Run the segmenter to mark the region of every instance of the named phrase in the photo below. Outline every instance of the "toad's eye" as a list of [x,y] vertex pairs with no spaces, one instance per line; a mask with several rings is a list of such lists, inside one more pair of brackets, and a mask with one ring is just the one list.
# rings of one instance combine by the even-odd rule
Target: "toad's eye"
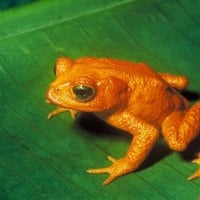
[[81,84],[79,85],[75,85],[72,89],[73,94],[74,94],[77,101],[88,101],[92,99],[94,97],[95,93],[95,88],[92,88],[86,85]]

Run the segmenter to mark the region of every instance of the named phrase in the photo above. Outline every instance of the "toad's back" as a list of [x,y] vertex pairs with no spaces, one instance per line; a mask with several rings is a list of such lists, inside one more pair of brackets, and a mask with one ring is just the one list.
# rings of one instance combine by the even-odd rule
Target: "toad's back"
[[143,63],[133,63],[125,61],[109,59],[110,58],[81,58],[75,62],[73,67],[76,73],[80,75],[80,72],[82,75],[87,74],[97,74],[101,78],[103,78],[111,76],[119,78],[123,80],[128,84],[131,89],[131,92],[127,106],[131,114],[138,117],[143,120],[148,121],[157,126],[159,126],[166,117],[174,110],[179,109],[179,107],[186,107],[184,98],[177,92],[165,81],[162,78],[159,74],[154,71],[147,65]]
[[136,77],[147,77],[156,79],[160,79],[160,76],[147,65],[143,63],[132,63],[127,61],[123,61],[114,59],[104,58],[82,58],[75,61],[73,68],[78,71],[80,75],[80,71],[86,72],[87,71],[93,72],[98,74],[102,77],[109,76],[113,76],[118,77],[123,79],[132,76],[136,75]]

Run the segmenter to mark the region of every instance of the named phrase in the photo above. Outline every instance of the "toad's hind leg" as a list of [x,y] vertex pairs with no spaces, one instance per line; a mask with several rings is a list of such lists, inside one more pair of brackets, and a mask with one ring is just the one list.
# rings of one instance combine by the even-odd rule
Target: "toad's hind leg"
[[177,151],[181,151],[185,150],[185,149],[194,137],[196,137],[199,132],[200,128],[200,103],[198,103],[193,106],[186,112],[176,111],[178,112],[173,112],[170,116],[166,118],[162,125],[162,129],[163,135],[170,148]]
[[159,73],[159,74],[162,78],[164,80],[171,86],[174,88],[179,89],[177,90],[182,90],[186,88],[188,86],[188,82],[189,82],[187,78],[188,77],[182,76],[178,76],[167,73]]
[[[170,148],[176,151],[181,151],[185,150],[188,145],[198,134],[200,130],[200,103],[198,103],[193,106],[186,112],[176,111],[178,112],[173,112],[170,116],[166,118],[162,125],[162,132],[164,137]],[[200,177],[200,172],[198,172],[197,176]]]

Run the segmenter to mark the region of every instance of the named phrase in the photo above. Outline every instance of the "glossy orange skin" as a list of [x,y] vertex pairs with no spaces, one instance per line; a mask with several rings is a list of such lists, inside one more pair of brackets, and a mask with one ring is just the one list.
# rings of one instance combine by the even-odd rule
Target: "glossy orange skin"
[[[147,65],[143,63],[133,63],[125,61],[103,58],[83,58],[73,61],[69,58],[63,57],[58,59],[56,66],[56,80],[50,86],[46,96],[48,102],[56,105],[60,108],[50,113],[49,118],[52,116],[64,111],[70,111],[73,117],[79,112],[91,112],[102,120],[111,125],[127,132],[134,136],[129,149],[124,157],[117,160],[110,156],[107,158],[113,163],[111,166],[99,169],[91,169],[87,171],[90,173],[109,173],[110,175],[103,184],[108,184],[116,178],[122,175],[136,170],[147,156],[161,133],[171,149],[178,151],[183,151],[194,137],[197,135],[200,129],[200,102],[190,108],[189,103],[179,92],[188,86],[188,79],[184,76],[177,76],[165,73],[158,73],[154,71]],[[72,87],[78,84],[83,84],[95,89],[95,94],[89,101],[78,101],[72,91]]]

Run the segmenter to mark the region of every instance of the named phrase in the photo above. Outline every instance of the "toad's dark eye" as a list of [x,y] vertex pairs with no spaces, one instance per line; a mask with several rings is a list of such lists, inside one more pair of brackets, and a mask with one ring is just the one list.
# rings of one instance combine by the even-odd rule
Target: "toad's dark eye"
[[94,97],[95,93],[95,89],[90,87],[86,85],[84,85],[80,84],[82,85],[77,85],[72,88],[73,93],[75,96],[76,100],[81,101],[88,101]]

